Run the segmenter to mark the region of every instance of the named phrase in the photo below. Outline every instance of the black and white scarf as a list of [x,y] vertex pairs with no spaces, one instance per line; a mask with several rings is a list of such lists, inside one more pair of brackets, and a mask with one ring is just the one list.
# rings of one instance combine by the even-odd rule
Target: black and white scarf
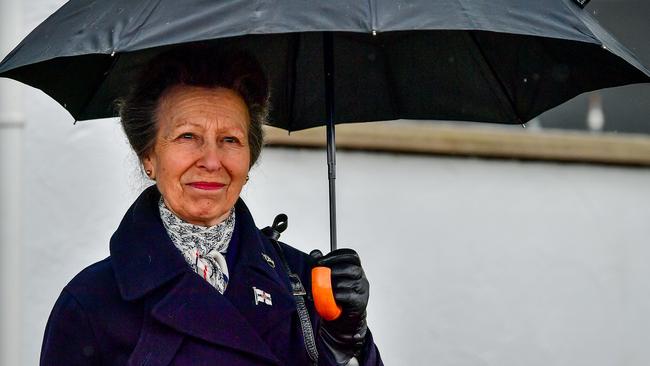
[[177,216],[168,209],[161,198],[159,202],[160,215],[164,226],[171,240],[184,257],[187,262],[195,272],[223,294],[228,284],[228,269],[224,255],[227,251],[235,226],[235,209],[231,209],[229,216],[223,222],[211,227],[205,227],[188,223]]

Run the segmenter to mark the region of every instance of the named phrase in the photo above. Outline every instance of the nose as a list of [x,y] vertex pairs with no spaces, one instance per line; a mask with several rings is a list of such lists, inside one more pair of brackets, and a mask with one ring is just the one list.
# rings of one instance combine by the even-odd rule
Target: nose
[[197,162],[197,166],[204,169],[208,171],[215,171],[219,170],[222,166],[222,152],[220,148],[215,142],[211,144],[206,144],[202,147],[201,152],[201,156]]

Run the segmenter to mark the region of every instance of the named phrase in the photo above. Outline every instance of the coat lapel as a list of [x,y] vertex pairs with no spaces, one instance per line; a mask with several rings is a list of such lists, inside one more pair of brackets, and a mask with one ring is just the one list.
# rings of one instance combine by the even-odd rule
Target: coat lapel
[[127,366],[166,366],[170,364],[180,347],[185,335],[161,324],[151,317],[144,317],[140,338],[129,358]]
[[[232,271],[229,284],[225,295],[246,319],[261,337],[266,338],[267,334],[271,333],[275,336],[284,336],[285,324],[287,332],[291,325],[290,318],[295,309],[295,302],[292,295],[288,289],[288,280],[284,279],[285,274],[280,261],[276,256],[276,252],[268,242],[262,238],[259,232],[255,227],[249,215],[244,215],[237,212],[238,224],[243,224],[238,232],[239,256],[236,267]],[[254,288],[270,295],[271,304],[257,301]]]
[[163,226],[158,212],[158,202],[160,195],[156,187],[152,186],[144,191],[128,210],[118,228],[110,240],[110,249],[111,261],[122,298],[128,301],[132,301],[140,299],[187,271],[189,267],[172,243]]
[[[292,340],[300,339],[295,330],[297,315],[294,297],[289,291],[288,277],[279,258],[273,246],[260,232],[255,225],[252,218],[245,205],[240,201],[237,205],[237,235],[232,241],[237,243],[239,253],[235,267],[231,273],[229,284],[225,295],[280,360],[286,365],[291,352],[294,361],[300,356],[295,353],[303,350],[288,347]],[[255,300],[254,287],[270,296],[271,304]],[[298,340],[298,345],[303,344]]]
[[249,353],[279,365],[276,358],[233,304],[206,282],[193,272],[188,271],[182,277],[153,308],[151,314],[155,319],[179,332],[204,340],[211,343]]

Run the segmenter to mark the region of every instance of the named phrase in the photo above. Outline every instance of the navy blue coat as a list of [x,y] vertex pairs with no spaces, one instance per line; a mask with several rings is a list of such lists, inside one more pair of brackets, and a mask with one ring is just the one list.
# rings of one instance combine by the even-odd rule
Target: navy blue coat
[[[230,271],[229,285],[223,296],[192,270],[168,237],[160,219],[157,205],[160,195],[154,186],[144,191],[127,212],[110,242],[110,257],[83,270],[64,288],[51,313],[42,345],[41,365],[310,365],[303,339],[294,297],[290,292],[288,277],[272,244],[256,227],[248,210],[241,200],[236,205],[236,226],[233,241],[238,246],[236,264]],[[285,255],[293,271],[298,274],[306,287],[310,286],[310,256],[283,244]],[[320,365],[336,365],[318,336],[320,320],[310,300],[306,302],[318,344]],[[383,365],[369,332],[361,361],[362,365]],[[272,305],[255,302],[253,286],[271,295]],[[276,266],[264,259],[263,254],[270,256]]]

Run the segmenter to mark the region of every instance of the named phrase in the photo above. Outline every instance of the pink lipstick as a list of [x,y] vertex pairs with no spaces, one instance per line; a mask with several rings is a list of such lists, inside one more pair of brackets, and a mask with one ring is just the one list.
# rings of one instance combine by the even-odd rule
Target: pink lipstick
[[203,190],[218,190],[224,187],[226,185],[225,184],[214,182],[193,182],[188,184],[192,187]]

